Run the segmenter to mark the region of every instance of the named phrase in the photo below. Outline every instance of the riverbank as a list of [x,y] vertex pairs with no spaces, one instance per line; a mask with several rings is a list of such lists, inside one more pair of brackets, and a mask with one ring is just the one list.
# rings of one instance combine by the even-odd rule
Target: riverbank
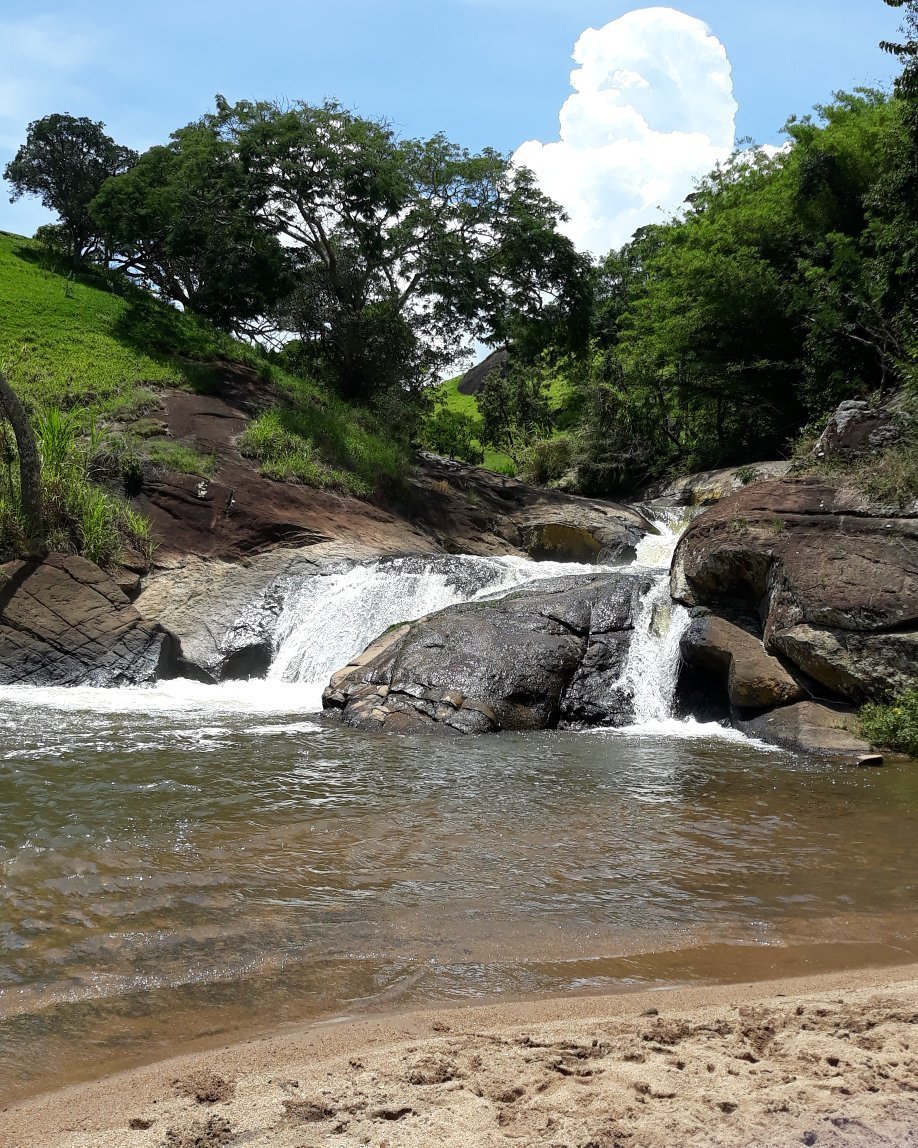
[[37,1098],[0,1114],[0,1141],[8,1148],[112,1148],[123,1145],[209,1148],[237,1144],[291,1148],[328,1144],[406,1148],[524,1144],[532,1148],[699,1145],[762,1146],[801,1144],[839,1146],[918,1145],[918,964],[896,968],[772,982],[424,1012],[283,1033],[212,1052],[190,1055]]

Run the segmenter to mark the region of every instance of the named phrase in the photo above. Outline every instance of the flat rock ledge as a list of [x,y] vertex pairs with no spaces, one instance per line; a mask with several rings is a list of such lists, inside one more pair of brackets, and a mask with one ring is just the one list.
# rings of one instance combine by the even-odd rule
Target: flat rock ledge
[[640,600],[649,587],[648,577],[623,573],[579,576],[548,580],[536,589],[517,592],[499,600],[460,604],[384,634],[350,665],[335,674],[322,699],[327,710],[338,713],[346,724],[369,731],[479,734],[499,731],[627,724],[633,717],[632,696],[621,680]]
[[179,647],[170,633],[158,624],[145,622],[122,590],[109,575],[84,558],[52,553],[41,559],[10,562],[0,567],[0,684],[40,686],[115,686],[148,684],[174,673]]

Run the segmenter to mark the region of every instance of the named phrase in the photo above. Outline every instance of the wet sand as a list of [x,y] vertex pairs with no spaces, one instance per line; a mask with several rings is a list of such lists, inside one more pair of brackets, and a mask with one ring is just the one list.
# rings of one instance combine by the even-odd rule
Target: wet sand
[[918,964],[898,968],[756,983],[429,1011],[296,1029],[211,1052],[196,1053],[34,1098],[0,1112],[0,1144],[5,1148],[215,1148],[233,1144],[285,1148],[370,1145],[374,1148],[483,1148],[514,1144],[534,1148],[674,1148],[689,1145],[743,1148],[918,1146]]

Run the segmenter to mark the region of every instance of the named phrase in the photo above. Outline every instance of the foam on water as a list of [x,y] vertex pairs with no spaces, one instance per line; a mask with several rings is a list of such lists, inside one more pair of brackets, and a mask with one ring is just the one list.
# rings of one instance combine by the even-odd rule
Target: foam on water
[[461,602],[492,598],[557,577],[609,571],[615,568],[556,562],[538,562],[518,557],[481,558],[468,555],[426,558],[402,558],[353,567],[343,573],[306,579],[286,600],[275,633],[275,653],[269,674],[270,680],[280,683],[298,682],[307,685],[311,696],[318,700],[331,675],[364,650],[374,639],[396,624],[417,619]]
[[[626,569],[558,562],[537,562],[521,557],[432,556],[390,559],[358,565],[334,574],[309,576],[287,589],[273,637],[274,654],[267,678],[208,685],[185,679],[163,682],[149,688],[35,687],[0,687],[0,702],[10,703],[13,714],[28,710],[105,715],[170,715],[185,727],[193,720],[202,739],[208,739],[208,722],[251,717],[280,719],[244,725],[252,736],[317,732],[321,727],[301,719],[322,709],[321,695],[331,676],[390,627],[431,614],[458,603],[497,598],[519,588],[536,588],[547,579]],[[691,513],[678,508],[657,513],[656,532],[643,537],[630,570],[651,572],[651,585],[641,602],[622,678],[634,700],[634,724],[613,732],[636,736],[743,740],[741,735],[718,725],[674,718],[673,704],[680,663],[680,640],[690,622],[688,611],[669,597],[669,569],[674,552]]]

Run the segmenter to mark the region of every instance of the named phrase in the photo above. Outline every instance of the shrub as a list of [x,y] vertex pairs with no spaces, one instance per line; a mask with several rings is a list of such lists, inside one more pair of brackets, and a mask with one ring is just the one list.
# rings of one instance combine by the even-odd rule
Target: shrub
[[425,421],[422,431],[422,443],[434,453],[467,462],[474,465],[482,465],[485,456],[478,437],[481,432],[481,420],[462,412],[451,409],[441,404]]
[[918,759],[918,688],[907,691],[889,704],[868,704],[860,710],[859,723],[862,735],[874,745],[905,753]]
[[546,486],[558,483],[574,467],[575,440],[571,434],[562,434],[551,438],[540,439],[533,443],[524,454],[522,469],[523,476],[529,481],[537,485]]
[[758,469],[753,465],[746,464],[737,468],[735,474],[738,481],[742,487],[753,483],[758,477]]
[[[106,490],[91,479],[100,468],[100,460],[111,454],[110,437],[91,420],[88,424],[78,412],[49,408],[38,412],[34,422],[42,473],[42,491],[45,543],[49,548],[81,554],[102,567],[116,562],[125,547],[132,547],[149,560],[153,548],[149,522],[117,495]],[[0,495],[0,556],[6,559],[19,557],[28,551],[28,534],[22,513],[14,440],[4,424],[0,440],[0,462],[4,464],[5,480]]]

